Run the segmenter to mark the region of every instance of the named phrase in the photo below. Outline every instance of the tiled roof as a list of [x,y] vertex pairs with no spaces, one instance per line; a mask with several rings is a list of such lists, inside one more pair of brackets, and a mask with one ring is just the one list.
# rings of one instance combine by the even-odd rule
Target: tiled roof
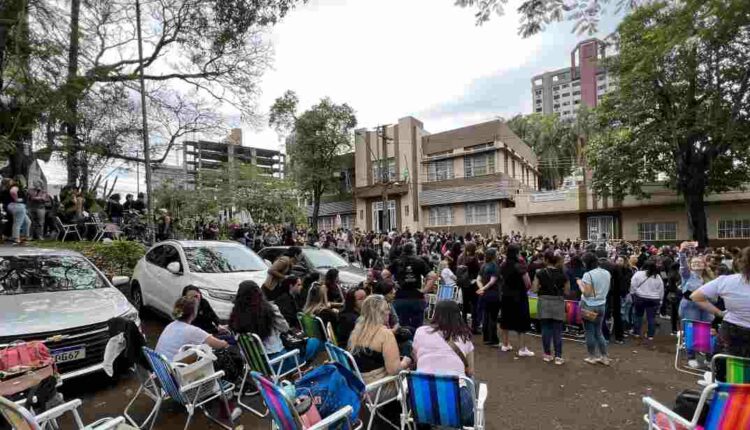
[[[355,212],[354,202],[350,200],[345,201],[341,201],[326,203],[320,203],[319,216],[334,216],[338,214],[354,214]],[[306,207],[307,216],[312,216],[313,209],[312,205]]]
[[425,206],[430,206],[452,204],[457,203],[476,202],[498,200],[511,198],[511,193],[504,189],[500,188],[498,184],[494,183],[432,190],[423,190],[420,195],[420,205]]

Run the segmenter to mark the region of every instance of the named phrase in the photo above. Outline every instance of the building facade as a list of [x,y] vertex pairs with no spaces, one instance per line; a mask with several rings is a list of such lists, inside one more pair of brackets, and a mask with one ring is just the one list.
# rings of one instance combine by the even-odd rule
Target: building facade
[[[318,231],[329,231],[338,228],[342,228],[348,230],[353,230],[355,226],[355,207],[353,193],[355,170],[354,153],[349,153],[338,156],[339,167],[332,174],[337,185],[334,190],[328,192],[322,196],[318,216],[317,227]],[[306,202],[305,208],[308,216],[308,222],[311,222],[313,207],[311,202]]]
[[601,63],[606,57],[606,44],[598,39],[589,39],[579,43],[571,53],[571,66],[544,73],[533,77],[531,83],[533,109],[535,113],[551,114],[555,113],[560,115],[562,119],[569,120],[575,119],[578,111],[582,105],[596,107],[603,96],[617,88],[616,80]]
[[374,131],[358,130],[355,136],[355,158],[356,176],[354,193],[356,200],[356,226],[365,231],[448,229],[455,231],[500,231],[500,212],[514,205],[515,195],[538,189],[539,177],[536,157],[531,149],[514,134],[503,121],[492,121],[432,135],[425,131],[422,122],[412,117],[406,117],[393,124]]

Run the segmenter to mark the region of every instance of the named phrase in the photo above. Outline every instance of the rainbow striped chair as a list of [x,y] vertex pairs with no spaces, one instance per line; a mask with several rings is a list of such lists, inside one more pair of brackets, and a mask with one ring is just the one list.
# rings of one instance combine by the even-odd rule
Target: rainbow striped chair
[[350,430],[353,428],[351,424],[350,417],[352,410],[351,406],[345,406],[317,423],[309,427],[304,427],[299,415],[290,400],[285,397],[283,391],[271,381],[267,379],[257,372],[251,372],[251,376],[270,411],[272,419],[272,429],[285,430],[319,430],[331,428],[341,428]]
[[682,330],[678,332],[674,366],[677,371],[698,376],[702,376],[704,372],[700,370],[692,369],[686,366],[682,356],[688,353],[695,353],[710,354],[715,351],[716,343],[716,337],[711,335],[711,323],[686,319],[682,321]]
[[704,430],[750,430],[750,384],[739,384],[715,383],[706,387],[703,392],[696,408],[696,412],[691,420],[686,419],[674,412],[668,407],[649,397],[644,397],[643,401],[649,410],[644,417],[649,429],[661,430],[666,427],[657,425],[657,414],[666,419],[672,429],[678,424],[690,430],[701,428],[698,423],[702,409],[709,398],[712,398],[707,417],[703,427]]
[[565,304],[566,324],[570,326],[579,326],[583,323],[580,311],[580,301],[565,300]]
[[750,358],[740,357],[724,354],[717,354],[712,357],[711,366],[712,382],[723,382],[733,384],[750,384]]
[[[484,430],[484,406],[487,396],[487,386],[483,383],[479,385],[478,394],[473,379],[463,376],[439,375],[408,371],[402,371],[399,375],[399,385],[401,392],[402,411],[401,418],[401,430],[414,428],[420,424],[446,428],[462,429],[469,428],[477,430]],[[473,397],[474,427],[466,427],[462,426],[462,413],[460,395],[460,385],[462,381],[474,395]]]

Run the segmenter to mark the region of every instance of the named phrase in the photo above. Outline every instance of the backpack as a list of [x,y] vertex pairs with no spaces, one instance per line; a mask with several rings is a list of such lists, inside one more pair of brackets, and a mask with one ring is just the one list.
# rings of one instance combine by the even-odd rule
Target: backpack
[[338,363],[329,363],[318,367],[307,373],[295,383],[297,393],[306,394],[307,390],[322,418],[325,418],[345,406],[351,406],[353,409],[351,417],[358,417],[361,406],[361,399],[364,393],[365,386],[353,373]]

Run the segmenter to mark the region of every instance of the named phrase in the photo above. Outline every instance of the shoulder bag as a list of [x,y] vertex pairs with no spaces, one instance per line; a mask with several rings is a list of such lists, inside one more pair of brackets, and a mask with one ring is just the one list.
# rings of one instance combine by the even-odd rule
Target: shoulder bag
[[451,341],[447,341],[447,343],[450,347],[456,354],[461,360],[464,366],[465,374],[470,377],[472,376],[467,358],[464,353],[463,353],[455,342]]
[[[595,321],[598,316],[598,312],[587,309],[581,306],[580,310],[580,314],[582,318],[583,319],[591,322]],[[593,291],[593,297],[597,296],[596,295],[596,291],[595,288],[593,284],[593,278],[592,281],[591,287]]]

